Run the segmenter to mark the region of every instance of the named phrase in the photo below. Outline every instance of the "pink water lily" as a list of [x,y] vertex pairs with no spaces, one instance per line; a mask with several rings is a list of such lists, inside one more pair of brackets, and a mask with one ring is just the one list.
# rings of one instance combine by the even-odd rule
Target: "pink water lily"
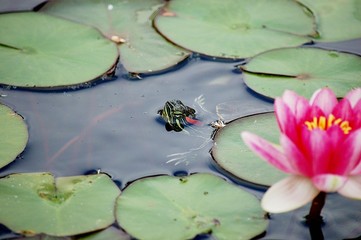
[[346,197],[361,200],[361,87],[351,91],[339,102],[330,88],[323,88],[314,93],[310,101],[294,92],[286,90],[282,97],[275,99],[275,112],[281,133],[279,145],[273,144],[258,136],[248,132],[242,132],[241,136],[248,147],[265,160],[277,168],[289,174],[289,176],[270,187],[262,199],[262,206],[266,211],[276,213],[289,211],[300,207],[311,201],[321,192],[337,192]]

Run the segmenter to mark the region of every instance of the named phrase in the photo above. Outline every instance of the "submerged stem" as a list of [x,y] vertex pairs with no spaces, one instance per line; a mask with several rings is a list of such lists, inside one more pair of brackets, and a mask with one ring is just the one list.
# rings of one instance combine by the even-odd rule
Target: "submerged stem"
[[326,194],[325,192],[321,192],[313,199],[312,204],[309,213],[305,218],[309,228],[310,234],[312,240],[323,240],[324,238],[322,230],[323,220],[321,213],[323,207],[325,203]]

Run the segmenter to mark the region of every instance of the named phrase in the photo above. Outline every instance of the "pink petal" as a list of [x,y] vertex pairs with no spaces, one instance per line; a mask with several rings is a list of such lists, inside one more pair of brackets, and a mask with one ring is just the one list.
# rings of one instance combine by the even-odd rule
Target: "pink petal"
[[350,135],[346,135],[340,127],[335,125],[326,130],[327,136],[327,140],[325,140],[328,146],[329,158],[327,164],[327,169],[324,173],[330,173],[340,175],[348,175],[349,173],[355,165],[355,163],[351,164],[350,162],[350,158],[354,149],[349,148],[350,141],[346,141]]
[[323,175],[318,175],[312,178],[312,181],[313,183],[319,191],[328,192],[335,192],[339,190],[346,182],[348,178],[348,177],[332,174],[321,174]]
[[341,155],[336,159],[335,159],[338,164],[339,168],[345,168],[345,174],[361,174],[361,129],[356,130],[358,131],[351,132],[344,142],[339,145],[338,149],[337,154]]
[[312,176],[313,171],[312,168],[312,164],[309,160],[305,158],[304,154],[300,151],[299,147],[293,142],[285,135],[281,133],[280,142],[281,145],[285,155],[290,162],[294,169],[297,169],[296,175],[297,174],[305,176]]
[[357,103],[360,103],[361,101],[361,88],[357,88],[353,90],[349,91],[345,97],[347,99],[348,99],[352,107],[355,107]]
[[315,198],[320,191],[314,187],[310,179],[301,176],[293,175],[282,180],[271,186],[268,190],[264,195],[261,202],[262,207],[265,211],[273,213],[278,213],[290,211],[298,208],[303,206]]
[[295,129],[296,129],[296,119],[293,113],[292,109],[290,109],[288,105],[280,98],[276,98],[274,104],[275,108],[275,112],[280,130],[287,135],[292,139],[296,139],[297,137]]
[[330,144],[331,146],[330,140],[327,135],[326,131],[321,130],[317,129],[310,131],[304,128],[302,134],[302,136],[305,148],[304,153],[307,154],[306,157],[310,161],[312,161],[313,167],[313,174],[316,175],[320,174],[327,173],[329,169],[329,162],[331,157]]
[[305,116],[309,108],[309,104],[307,99],[302,96],[297,95],[296,93],[290,90],[285,90],[284,94],[283,92],[282,100],[289,108],[292,112],[296,119],[303,118],[301,117]]
[[354,111],[358,112],[361,111],[361,100],[359,100],[356,104],[352,105],[352,103],[350,103],[354,110]]
[[352,120],[352,127],[355,128],[361,128],[361,101],[360,101],[354,106],[353,110],[354,114]]
[[287,173],[294,173],[295,171],[290,164],[288,160],[283,153],[280,148],[264,139],[256,135],[249,132],[242,132],[241,137],[247,146],[254,152],[259,156],[277,168]]
[[360,175],[358,176],[350,176],[348,180],[343,187],[338,190],[338,193],[344,196],[349,198],[361,200],[361,177]]
[[350,163],[349,162],[351,169],[352,167],[350,174],[354,175],[359,174],[361,174],[361,128],[356,131],[351,133],[349,137],[347,139],[344,145],[347,146],[347,151],[344,152],[349,154],[345,156],[349,159]]
[[314,116],[315,117],[317,118],[321,116],[325,116],[325,114],[322,109],[318,106],[312,106],[309,111],[308,114],[308,119],[304,119],[309,121],[311,120],[312,122]]
[[314,93],[310,100],[310,104],[314,106],[318,106],[323,111],[326,116],[329,115],[337,104],[338,102],[336,96],[331,89],[327,88],[322,88],[324,89],[320,89]]
[[332,113],[336,118],[341,118],[342,120],[346,120],[351,119],[355,116],[353,116],[354,112],[349,101],[346,99],[342,99],[334,109]]

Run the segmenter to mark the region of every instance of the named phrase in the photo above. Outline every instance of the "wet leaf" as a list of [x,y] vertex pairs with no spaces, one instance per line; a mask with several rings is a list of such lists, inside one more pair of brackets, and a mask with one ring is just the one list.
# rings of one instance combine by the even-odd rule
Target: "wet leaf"
[[270,98],[281,96],[285,89],[292,90],[309,99],[318,88],[328,87],[332,89],[338,97],[342,97],[353,88],[361,86],[361,57],[356,55],[338,52],[336,51],[313,48],[286,48],[263,53],[252,58],[249,63],[241,67],[244,72],[244,80],[247,86],[256,92]]
[[60,1],[53,1],[46,5],[42,10],[49,14],[63,17],[75,21],[96,27],[108,38],[118,43],[120,54],[120,60],[127,71],[134,73],[150,73],[166,69],[171,67],[188,57],[189,52],[182,49],[171,44],[158,34],[152,27],[152,14],[165,2],[161,0],[136,0],[128,1],[122,0],[118,1],[112,0],[90,0],[86,1],[80,0],[64,0]]
[[314,39],[317,41],[341,41],[359,38],[361,37],[361,1],[357,0],[319,0],[315,1],[311,0],[297,0],[307,6],[314,14],[317,20],[317,30],[320,34],[319,38]]
[[102,37],[100,33],[95,29],[58,18],[39,13],[29,12],[0,14],[0,84],[22,87],[48,88],[61,87],[72,85],[77,85],[94,79],[102,75],[115,64],[118,56],[117,49],[114,43]]
[[261,52],[275,48],[297,46],[309,41],[306,36],[311,35],[315,33],[313,16],[305,11],[305,9],[295,1],[281,0],[275,0],[271,1],[263,0],[230,0],[226,1],[212,0],[172,0],[166,6],[163,11],[154,20],[155,27],[169,40],[184,48],[210,56],[235,59],[251,57]]
[[27,143],[28,139],[28,131],[27,126],[22,117],[16,113],[8,107],[4,105],[0,104],[0,137],[1,135],[0,142],[0,168],[8,164],[14,160],[24,149]]
[[228,183],[222,179],[210,174],[195,174],[190,176],[182,177],[161,176],[145,178],[135,181],[125,189],[117,202],[116,218],[118,222],[129,234],[138,239],[190,239],[198,234],[205,233],[211,233],[216,239],[249,239],[261,233],[266,229],[268,222],[264,217],[264,213],[257,198],[234,185]]
[[274,114],[275,113],[263,113],[237,119],[229,123],[223,128],[218,131],[214,139],[214,144],[212,148],[212,155],[216,163],[223,169],[234,177],[259,185],[265,186],[269,186],[285,177],[286,175],[257,156],[245,145],[240,136],[241,131],[249,131],[258,135],[272,142],[279,142],[279,131]]
[[82,176],[60,177],[55,180],[53,176],[49,173],[25,173],[23,174],[13,174],[0,179],[0,189],[1,193],[0,204],[1,208],[0,213],[0,222],[15,232],[27,235],[33,235],[41,233],[56,236],[68,236],[97,230],[105,228],[114,222],[114,206],[116,198],[120,193],[119,189],[108,176],[103,174]]

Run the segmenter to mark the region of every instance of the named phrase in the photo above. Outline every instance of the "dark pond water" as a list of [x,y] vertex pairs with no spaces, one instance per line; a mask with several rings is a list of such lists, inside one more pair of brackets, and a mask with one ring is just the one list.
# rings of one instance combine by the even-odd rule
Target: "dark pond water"
[[[272,108],[272,103],[255,94],[244,85],[241,74],[233,71],[237,62],[218,62],[195,57],[185,62],[179,69],[162,74],[147,77],[141,80],[130,80],[120,67],[117,72],[116,77],[111,81],[97,82],[95,86],[72,90],[49,92],[41,92],[2,88],[0,94],[7,96],[0,101],[13,108],[24,117],[29,127],[30,138],[25,151],[15,162],[0,170],[0,177],[12,173],[49,171],[58,176],[67,176],[91,173],[99,169],[109,174],[122,188],[129,182],[141,177],[160,174],[188,174],[198,172],[209,172],[227,178],[214,165],[209,152],[211,143],[201,149],[186,155],[187,161],[178,164],[166,162],[171,159],[169,155],[188,151],[202,144],[212,133],[212,127],[198,127],[201,134],[190,130],[191,135],[166,131],[163,123],[156,113],[168,99],[181,99],[186,105],[192,105],[195,98],[203,94],[206,108],[214,113],[217,104],[233,100],[243,101],[244,113],[261,108]],[[322,229],[325,239],[351,239],[361,235],[361,202],[346,199],[336,194],[330,194],[327,199],[323,214],[326,223]],[[270,225],[263,239],[311,239],[308,227],[304,223],[303,218],[307,213],[309,206],[288,213],[271,215]],[[361,54],[361,39],[340,43],[318,45],[322,47]],[[16,235],[10,233],[4,228],[0,233],[0,239],[6,239]],[[247,188],[239,184],[243,188],[261,198],[264,191]],[[215,116],[205,114],[201,120],[212,121]]]

